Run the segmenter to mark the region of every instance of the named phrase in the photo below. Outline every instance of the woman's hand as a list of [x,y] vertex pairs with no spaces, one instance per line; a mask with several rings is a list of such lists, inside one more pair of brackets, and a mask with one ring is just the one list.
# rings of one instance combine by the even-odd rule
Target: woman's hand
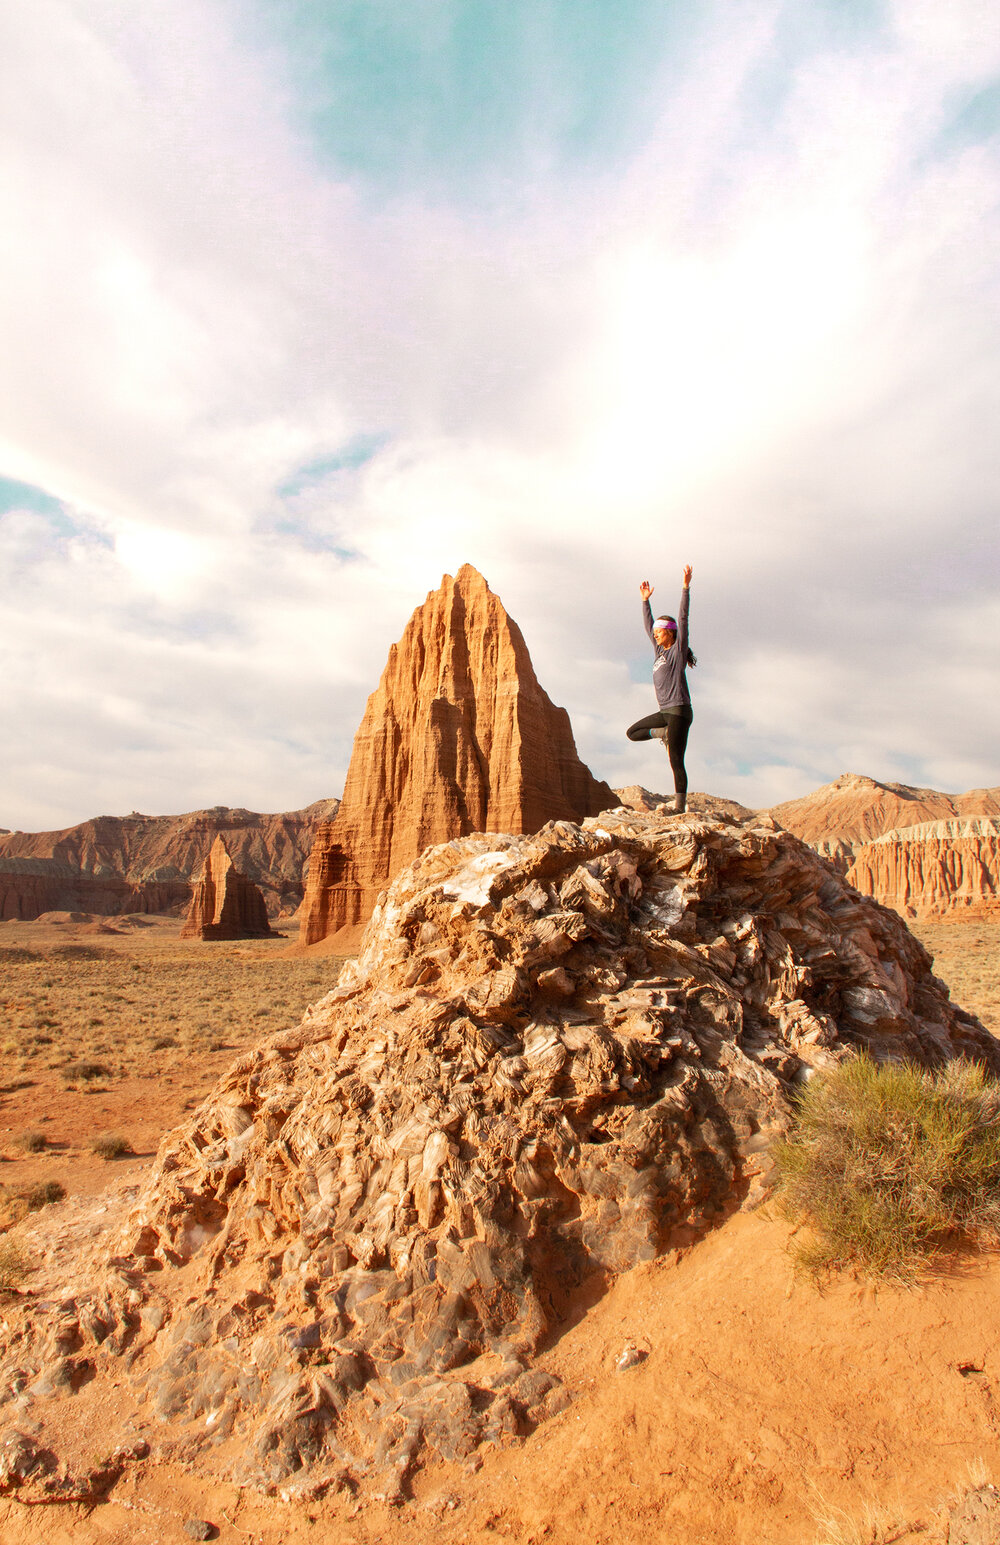
[[640,596],[647,601],[653,592],[653,587],[649,582],[644,580],[640,584]]
[[692,576],[692,566],[689,564],[685,566],[683,573],[683,585],[685,589],[689,588]]

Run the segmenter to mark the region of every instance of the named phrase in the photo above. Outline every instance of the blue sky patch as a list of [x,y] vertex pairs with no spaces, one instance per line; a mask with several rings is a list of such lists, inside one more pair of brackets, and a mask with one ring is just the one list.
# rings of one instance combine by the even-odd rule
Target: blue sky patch
[[339,0],[288,0],[275,6],[255,0],[254,19],[269,41],[285,51],[303,122],[322,158],[346,175],[357,175],[387,192],[423,190],[444,195],[477,196],[537,170],[572,170],[577,163],[609,165],[634,146],[656,119],[663,77],[681,78],[685,43],[697,26],[697,12],[675,0],[619,0],[611,11],[604,0],[420,0]]
[[15,510],[27,511],[48,516],[66,518],[63,503],[39,488],[13,479],[0,476],[0,514],[5,514]]
[[996,137],[1000,131],[1000,79],[953,104],[953,114],[938,135],[937,148],[944,153],[960,150]]
[[315,486],[334,474],[355,471],[372,459],[386,443],[386,436],[359,436],[338,451],[312,460],[301,465],[275,490],[279,499],[291,499]]

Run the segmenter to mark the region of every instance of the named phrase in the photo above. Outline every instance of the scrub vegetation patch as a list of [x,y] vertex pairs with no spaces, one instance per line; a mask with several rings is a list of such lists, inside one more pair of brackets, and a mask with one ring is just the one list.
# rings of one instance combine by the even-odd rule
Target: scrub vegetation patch
[[904,1063],[877,1063],[861,1054],[815,1076],[801,1094],[794,1131],[775,1145],[782,1203],[789,1216],[808,1226],[807,1239],[796,1247],[799,1261],[814,1272],[853,1267],[870,1276],[909,1282],[934,1261],[966,1242],[995,1244],[1000,1236],[1000,1086],[976,1064],[957,1060],[935,1073]]

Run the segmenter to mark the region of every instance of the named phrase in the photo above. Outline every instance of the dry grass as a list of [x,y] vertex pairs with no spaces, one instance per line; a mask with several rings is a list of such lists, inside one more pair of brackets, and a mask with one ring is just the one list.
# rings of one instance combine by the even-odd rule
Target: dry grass
[[784,1208],[792,1218],[808,1223],[812,1237],[796,1250],[802,1264],[815,1271],[857,1266],[868,1276],[910,1281],[928,1261],[968,1239],[995,1242],[1000,1233],[1000,1085],[987,1078],[981,1066],[957,1061],[934,1073],[904,1063],[877,1064],[861,1054],[813,1077],[798,1100],[795,1128],[774,1150]]
[[97,1156],[107,1160],[111,1160],[131,1155],[134,1151],[129,1140],[119,1133],[105,1133],[94,1138],[91,1144],[91,1149]]
[[8,1292],[17,1288],[25,1277],[28,1269],[28,1264],[22,1252],[16,1243],[6,1238],[0,1238],[0,1291]]
[[32,1212],[62,1200],[66,1193],[64,1188],[58,1181],[50,1180],[38,1183],[16,1186],[0,1185],[0,1230],[6,1231],[25,1219]]
[[176,944],[147,949],[141,939],[120,947],[65,944],[47,950],[5,946],[0,933],[0,1079],[7,1090],[47,1072],[83,1092],[92,1093],[125,1076],[162,1076],[182,1069],[191,1055],[236,1051],[274,1031],[296,1024],[304,1008],[335,984],[340,962],[333,958],[281,958],[279,946],[262,949],[259,944]]
[[976,922],[929,923],[911,922],[908,926],[933,957],[935,973],[948,984],[954,1002],[978,1016],[992,1033],[1000,1038],[1000,922]]

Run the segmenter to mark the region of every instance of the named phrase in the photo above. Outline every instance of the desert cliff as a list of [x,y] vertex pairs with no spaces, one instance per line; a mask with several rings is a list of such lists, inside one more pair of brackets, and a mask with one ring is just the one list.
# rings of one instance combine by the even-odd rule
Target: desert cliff
[[847,773],[805,796],[770,807],[767,813],[846,873],[862,847],[889,832],[921,824],[965,818],[1000,816],[1000,788],[979,789],[956,795],[894,783],[884,783],[863,775]]
[[859,848],[845,878],[858,889],[910,918],[941,919],[984,917],[1000,911],[1000,818],[981,816],[976,818],[941,820],[887,832]]
[[303,871],[317,824],[334,816],[340,801],[322,800],[304,809],[271,815],[220,806],[177,816],[100,816],[66,829],[39,833],[15,832],[0,834],[0,919],[30,919],[50,910],[82,910],[105,915],[127,912],[178,912],[188,904],[189,886],[216,836],[223,836],[235,863],[262,891],[271,914],[295,910],[303,894]]
[[262,891],[235,866],[223,838],[218,836],[206,858],[200,875],[193,885],[191,903],[180,935],[180,939],[229,940],[270,936],[271,932]]

